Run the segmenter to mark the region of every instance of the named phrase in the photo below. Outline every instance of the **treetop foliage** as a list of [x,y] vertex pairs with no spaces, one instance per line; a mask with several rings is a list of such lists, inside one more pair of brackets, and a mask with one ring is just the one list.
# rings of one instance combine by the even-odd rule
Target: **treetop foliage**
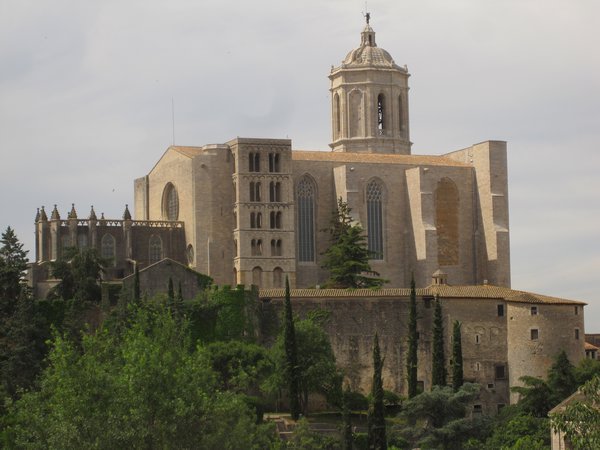
[[387,281],[378,277],[379,273],[371,269],[369,262],[371,254],[367,247],[364,230],[360,224],[354,222],[351,216],[351,208],[340,197],[336,210],[332,216],[329,228],[324,231],[330,232],[331,242],[329,247],[324,253],[323,268],[329,269],[330,275],[327,285],[334,288],[375,288],[380,287]]

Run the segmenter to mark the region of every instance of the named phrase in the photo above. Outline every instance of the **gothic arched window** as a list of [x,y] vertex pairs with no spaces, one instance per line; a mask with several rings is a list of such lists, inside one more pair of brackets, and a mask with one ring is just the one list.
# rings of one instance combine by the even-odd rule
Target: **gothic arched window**
[[175,187],[172,183],[167,183],[164,189],[163,194],[163,216],[166,220],[170,220],[174,221],[178,220],[179,206],[179,202],[178,195],[177,191]]
[[370,259],[383,260],[383,213],[382,209],[383,191],[382,186],[374,180],[368,183],[366,192],[367,206],[367,218],[368,248],[370,252]]
[[459,193],[456,185],[450,178],[442,178],[437,184],[434,196],[435,214],[435,224],[437,232],[438,254],[438,264],[441,266],[454,265],[459,265]]
[[151,264],[160,261],[162,258],[162,241],[160,237],[156,235],[151,235],[149,242],[149,263]]
[[313,262],[315,259],[315,233],[314,228],[315,198],[316,188],[312,179],[305,175],[298,183],[296,192],[297,200],[298,222],[298,260],[302,262]]
[[101,254],[102,258],[114,260],[115,256],[115,249],[116,245],[115,242],[115,238],[111,234],[107,233],[108,234],[104,234],[101,240]]

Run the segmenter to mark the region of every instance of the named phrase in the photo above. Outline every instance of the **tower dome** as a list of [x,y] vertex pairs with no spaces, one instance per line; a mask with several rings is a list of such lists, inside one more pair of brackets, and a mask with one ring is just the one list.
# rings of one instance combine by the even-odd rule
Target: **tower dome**
[[350,152],[410,154],[411,143],[409,137],[408,102],[408,80],[409,74],[407,68],[398,66],[388,51],[376,45],[375,32],[369,23],[370,15],[367,13],[367,23],[361,33],[360,47],[350,50],[339,67],[333,67],[330,74],[332,99],[332,134],[333,140],[330,146],[334,151]]
[[361,43],[359,47],[350,51],[344,59],[341,66],[346,68],[353,67],[364,67],[369,66],[374,67],[395,68],[401,70],[405,70],[396,65],[389,52],[377,46],[375,39],[375,32],[368,23],[361,34]]

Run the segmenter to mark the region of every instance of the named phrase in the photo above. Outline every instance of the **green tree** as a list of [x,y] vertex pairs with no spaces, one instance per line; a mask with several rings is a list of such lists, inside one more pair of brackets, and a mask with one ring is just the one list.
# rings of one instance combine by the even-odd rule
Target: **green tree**
[[[483,448],[487,450],[491,450],[509,448],[525,444],[524,438],[543,445],[547,448],[550,444],[550,427],[548,418],[536,417],[530,414],[523,412],[519,407],[511,406],[504,408],[495,420],[495,425],[493,428],[491,436],[485,441],[485,445],[481,445],[477,448]],[[530,448],[537,448],[535,445]]]
[[300,413],[299,393],[300,383],[300,368],[298,364],[298,348],[296,340],[296,336],[290,296],[289,278],[286,275],[285,290],[285,302],[284,306],[285,310],[283,341],[285,353],[285,376],[290,406],[291,415],[293,420],[298,420]]
[[55,299],[60,298],[64,300],[75,300],[80,303],[90,302],[98,304],[101,299],[101,293],[100,282],[103,269],[107,264],[106,260],[100,257],[96,249],[91,248],[81,249],[71,247],[65,249],[60,259],[51,265],[52,275],[61,281],[49,292],[49,298]]
[[386,430],[384,404],[384,394],[382,376],[383,360],[380,353],[378,334],[376,333],[374,338],[373,355],[373,376],[371,396],[372,403],[369,409],[368,424],[368,448],[374,450],[387,450]]
[[22,295],[27,293],[27,287],[25,281],[25,273],[27,269],[27,251],[23,250],[23,244],[19,242],[18,238],[11,227],[7,227],[6,231],[2,235],[0,239],[0,312],[3,316],[9,316],[14,310],[17,301]]
[[359,224],[355,224],[350,214],[352,209],[340,198],[336,209],[331,220],[329,229],[331,244],[324,254],[323,267],[329,270],[330,277],[326,285],[336,288],[365,288],[382,286],[386,281],[378,277],[378,273],[372,270],[369,263],[370,253],[366,245],[364,230]]
[[175,300],[174,286],[173,281],[171,277],[169,277],[168,282],[168,287],[167,291],[168,295],[168,303],[170,307],[173,307]]
[[511,387],[511,391],[516,392],[520,395],[518,405],[521,410],[536,417],[546,417],[547,413],[554,405],[552,391],[547,382],[540,378],[529,376],[525,376],[518,378],[524,385]]
[[135,265],[134,276],[133,295],[133,299],[135,304],[139,304],[141,299],[140,277],[139,272],[139,268],[137,264]]
[[417,378],[418,356],[417,352],[418,348],[417,320],[416,291],[414,277],[414,273],[411,277],[410,298],[409,309],[408,332],[408,343],[407,366],[408,397],[411,398],[418,394]]
[[575,376],[575,368],[568,359],[566,352],[563,349],[556,357],[554,363],[548,371],[548,384],[553,396],[552,400],[554,404],[557,404],[576,391],[578,386]]
[[401,415],[410,425],[401,430],[400,434],[414,446],[418,445],[424,448],[461,449],[469,438],[479,437],[487,428],[487,418],[475,416],[469,417],[467,408],[479,394],[480,389],[477,384],[466,383],[455,392],[449,387],[434,386],[430,392],[424,392],[404,402]]
[[583,358],[575,369],[575,376],[578,386],[582,385],[596,376],[600,376],[600,360],[595,359]]
[[11,407],[11,423],[8,435],[12,437],[12,446],[18,448],[80,448],[99,449],[122,448],[270,448],[273,437],[264,427],[255,425],[254,415],[241,396],[231,392],[222,392],[218,387],[205,352],[192,349],[187,324],[177,323],[166,308],[160,305],[140,308],[133,312],[132,325],[118,337],[104,329],[84,336],[80,350],[67,339],[56,335],[49,359],[50,366],[41,375],[40,390],[27,393]]
[[452,387],[456,393],[463,384],[463,363],[462,350],[461,327],[461,323],[455,320],[453,327],[452,357]]
[[600,448],[600,376],[596,376],[580,387],[580,393],[574,401],[566,406],[564,410],[554,413],[551,418],[551,422],[553,429],[561,431],[572,445],[575,450],[591,450]]
[[445,363],[444,344],[444,333],[442,311],[441,304],[438,296],[435,300],[435,302],[432,345],[432,386],[445,386],[447,382],[446,378],[447,374]]

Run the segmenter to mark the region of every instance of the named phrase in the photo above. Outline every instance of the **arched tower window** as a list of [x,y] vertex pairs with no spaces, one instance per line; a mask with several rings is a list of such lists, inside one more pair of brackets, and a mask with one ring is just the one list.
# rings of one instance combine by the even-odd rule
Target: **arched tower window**
[[273,229],[281,229],[282,227],[282,212],[280,211],[274,211],[270,212],[270,228]]
[[259,182],[250,182],[249,188],[250,200],[252,202],[260,202],[261,200],[261,183]]
[[283,271],[280,267],[276,267],[273,271],[273,287],[278,288],[284,287],[283,286]]
[[251,152],[250,154],[249,152],[249,172],[260,172],[260,154]]
[[271,240],[271,256],[282,256],[282,241],[279,239],[275,239]]
[[312,179],[307,176],[302,177],[297,186],[297,200],[298,222],[297,232],[298,238],[298,260],[302,262],[313,262],[315,259],[315,235],[314,228],[315,198],[316,188]]
[[260,239],[252,239],[251,242],[251,255],[254,256],[262,256],[262,240]]
[[156,235],[151,235],[149,242],[149,263],[151,264],[160,261],[162,258],[162,241],[160,237]]
[[382,186],[374,180],[368,183],[366,192],[367,206],[367,222],[368,244],[368,248],[371,254],[370,259],[383,260],[383,213],[382,209],[383,191]]
[[402,96],[400,94],[398,97],[398,119],[399,123],[398,127],[401,136],[402,134],[403,136],[405,127],[404,121],[403,104]]
[[459,265],[459,194],[455,183],[450,178],[443,178],[438,182],[434,197],[435,211],[435,224],[437,232],[438,254],[438,263],[440,266],[455,265]]
[[281,200],[281,183],[279,182],[275,182],[271,181],[269,186],[269,190],[270,202],[280,202]]
[[262,270],[261,268],[257,266],[252,269],[252,284],[257,285],[255,286],[261,287],[262,277]]
[[162,207],[163,213],[163,217],[167,220],[175,221],[178,220],[179,206],[179,202],[178,195],[177,191],[175,187],[172,183],[167,183],[164,189],[163,194],[163,203]]
[[333,106],[334,128],[334,140],[339,139],[341,131],[341,121],[340,98],[338,94],[339,93],[335,93],[334,96]]
[[107,233],[108,234],[104,234],[101,240],[101,254],[102,258],[114,260],[115,256],[115,249],[116,245],[115,242],[115,238],[111,234]]
[[363,96],[360,90],[356,89],[350,92],[349,99],[349,124],[350,128],[349,133],[349,137],[354,137],[363,136],[363,109],[362,104]]
[[377,113],[378,135],[385,135],[386,125],[385,103],[384,94],[380,93],[377,98]]
[[260,212],[252,212],[250,215],[250,227],[253,228],[262,228],[262,213]]
[[280,172],[280,154],[278,153],[269,153],[269,172],[273,172],[276,173]]

